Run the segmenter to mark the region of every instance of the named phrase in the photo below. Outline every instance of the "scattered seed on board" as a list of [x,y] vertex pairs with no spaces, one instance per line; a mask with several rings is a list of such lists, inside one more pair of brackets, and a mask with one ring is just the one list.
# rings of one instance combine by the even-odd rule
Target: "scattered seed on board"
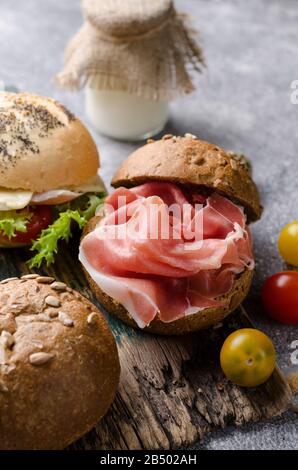
[[0,392],[1,392],[5,393],[9,391],[8,387],[2,382],[0,382]]
[[87,318],[87,323],[91,325],[95,324],[95,322],[96,324],[99,318],[98,314],[95,312],[93,312],[89,314]]
[[3,330],[1,334],[1,342],[3,345],[5,347],[9,349],[15,344],[15,340],[13,336],[10,332]]
[[59,307],[61,305],[60,301],[56,297],[49,295],[45,298],[45,302],[48,306],[55,307]]
[[38,283],[49,284],[56,280],[52,277],[42,276],[38,276],[36,279],[36,280]]
[[50,287],[54,290],[63,292],[64,291],[65,291],[67,286],[66,285],[65,283],[56,281],[52,283]]
[[74,322],[65,312],[59,311],[58,318],[61,323],[65,326],[72,327],[70,326],[74,326]]
[[32,365],[36,365],[37,366],[42,365],[47,363],[51,360],[52,360],[54,356],[55,355],[44,352],[36,352],[38,353],[33,353],[29,356],[29,360]]
[[0,280],[0,284],[5,284],[9,282],[14,280],[18,280],[20,278],[16,277],[12,277],[10,278],[5,279],[1,281]]
[[37,274],[33,274],[33,273],[31,274],[27,274],[22,276],[21,279],[28,280],[33,279],[35,279],[40,276]]

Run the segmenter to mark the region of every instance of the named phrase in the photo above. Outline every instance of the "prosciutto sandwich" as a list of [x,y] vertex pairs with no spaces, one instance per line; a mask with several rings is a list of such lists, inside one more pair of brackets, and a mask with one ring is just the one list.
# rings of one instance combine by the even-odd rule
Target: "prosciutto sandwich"
[[5,248],[28,246],[36,252],[29,265],[39,267],[44,260],[48,265],[53,261],[60,239],[69,239],[74,222],[82,228],[94,214],[96,208],[102,199],[105,189],[101,179],[98,175],[99,157],[96,146],[90,134],[80,121],[62,105],[54,100],[26,93],[12,93],[0,92],[0,247]]
[[108,311],[130,325],[161,334],[182,334],[211,326],[219,322],[237,307],[247,295],[253,275],[254,263],[251,238],[248,223],[258,219],[262,211],[257,190],[245,160],[205,141],[187,135],[183,137],[166,136],[161,140],[148,143],[129,156],[116,173],[112,181],[115,191],[106,198],[103,208],[87,225],[81,243],[79,256],[95,294]]

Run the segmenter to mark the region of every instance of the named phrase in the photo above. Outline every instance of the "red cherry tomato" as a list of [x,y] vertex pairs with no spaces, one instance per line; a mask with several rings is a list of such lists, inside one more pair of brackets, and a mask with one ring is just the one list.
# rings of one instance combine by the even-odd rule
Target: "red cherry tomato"
[[27,225],[27,231],[23,233],[24,232],[16,232],[16,235],[10,239],[4,235],[0,236],[0,241],[9,242],[11,245],[15,243],[18,244],[30,244],[32,240],[36,239],[39,235],[43,229],[47,228],[52,222],[53,218],[51,206],[45,206],[41,205],[34,208],[30,207],[29,210],[33,215]]
[[298,324],[298,272],[294,271],[286,271],[277,273],[267,279],[262,288],[262,299],[265,310],[268,315],[278,321],[287,324]]

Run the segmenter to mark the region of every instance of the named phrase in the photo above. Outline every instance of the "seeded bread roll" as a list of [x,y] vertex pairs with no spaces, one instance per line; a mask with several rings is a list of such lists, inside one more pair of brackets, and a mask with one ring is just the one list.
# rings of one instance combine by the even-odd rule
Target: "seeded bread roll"
[[75,186],[83,183],[96,174],[99,164],[99,157],[96,146],[91,136],[80,120],[67,110],[63,105],[52,99],[25,93],[14,93],[0,92],[0,188],[28,190],[36,193],[69,186]]
[[[215,325],[221,321],[238,307],[247,295],[250,287],[253,276],[253,271],[246,269],[236,277],[232,289],[226,294],[217,299],[226,301],[225,306],[208,308],[193,314],[184,317],[169,323],[165,323],[159,320],[159,315],[151,322],[149,326],[144,328],[144,331],[164,335],[182,335],[209,327]],[[124,306],[105,293],[94,281],[84,268],[85,274],[90,285],[97,298],[107,311],[117,317],[125,323],[133,327],[138,328],[136,323]],[[97,224],[100,220],[100,216],[96,216],[89,221],[84,230],[83,236],[94,230]]]
[[207,188],[218,192],[240,205],[244,206],[249,223],[256,220],[261,216],[262,209],[257,188],[252,178],[244,159],[239,159],[233,154],[229,153],[213,144],[195,138],[187,133],[185,137],[166,136],[162,139],[157,141],[151,141],[134,152],[124,161],[112,179],[112,186],[117,187],[121,186],[132,187],[150,181],[165,181],[183,185]]
[[120,368],[115,341],[105,320],[99,310],[80,294],[52,278],[34,275],[0,281],[0,449],[62,449],[91,429],[106,412],[114,399],[119,379]]

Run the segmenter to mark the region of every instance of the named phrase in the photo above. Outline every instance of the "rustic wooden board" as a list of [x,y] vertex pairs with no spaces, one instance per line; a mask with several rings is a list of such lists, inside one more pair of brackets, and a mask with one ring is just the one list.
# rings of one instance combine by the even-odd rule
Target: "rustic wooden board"
[[[235,424],[242,425],[249,422],[268,419],[281,414],[288,408],[292,400],[291,390],[278,369],[266,384],[255,389],[244,389],[231,384],[223,377],[218,364],[219,351],[224,339],[232,330],[251,325],[249,318],[242,307],[228,319],[222,327],[181,337],[164,337],[145,334],[130,328],[115,319],[109,317],[110,324],[117,341],[122,370],[120,385],[115,402],[104,419],[87,435],[71,447],[77,449],[163,449],[185,447],[191,445],[207,433],[217,428]],[[51,269],[39,271],[56,276],[94,301],[77,259],[77,238],[70,249],[63,245],[56,263]],[[4,278],[28,272],[26,261],[29,254],[21,250],[0,250],[0,278]]]

